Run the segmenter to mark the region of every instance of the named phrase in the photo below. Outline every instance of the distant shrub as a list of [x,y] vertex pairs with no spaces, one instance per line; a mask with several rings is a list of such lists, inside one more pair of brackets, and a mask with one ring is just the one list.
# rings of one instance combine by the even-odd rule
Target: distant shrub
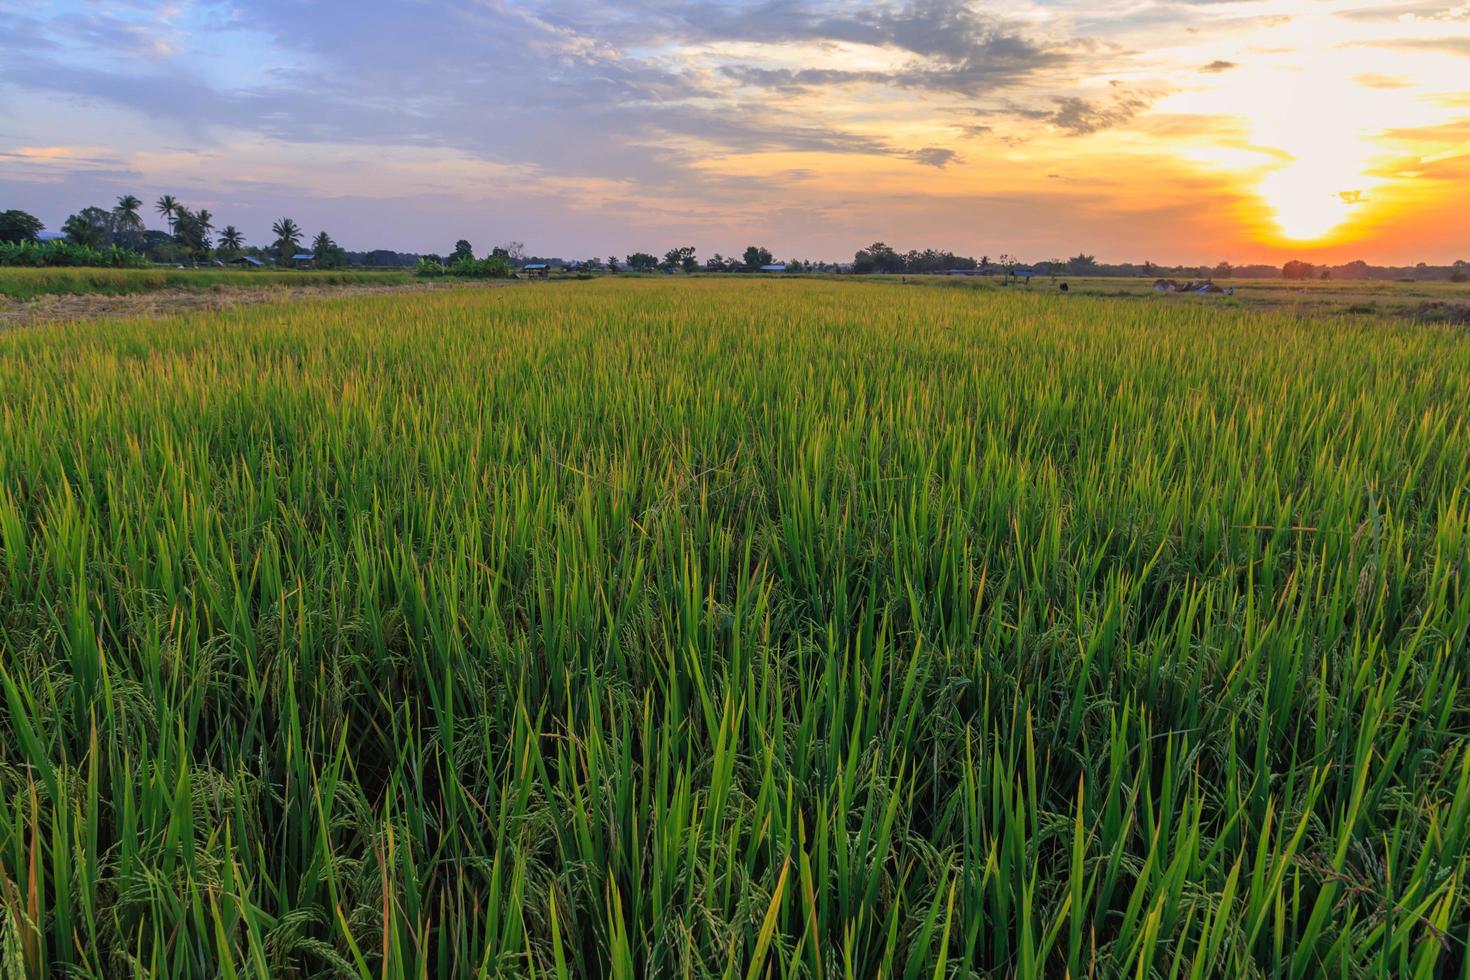
[[140,268],[146,266],[146,259],[140,253],[115,245],[97,248],[66,241],[34,242],[24,241],[15,243],[0,243],[0,266],[29,267],[75,267]]
[[509,278],[513,270],[508,259],[498,254],[484,259],[462,258],[451,263],[447,270],[449,275],[465,278]]
[[513,268],[507,258],[497,254],[484,259],[463,256],[450,262],[446,265],[431,256],[421,259],[416,270],[416,275],[423,278],[437,278],[445,276],[480,279],[489,278],[509,278],[513,272]]

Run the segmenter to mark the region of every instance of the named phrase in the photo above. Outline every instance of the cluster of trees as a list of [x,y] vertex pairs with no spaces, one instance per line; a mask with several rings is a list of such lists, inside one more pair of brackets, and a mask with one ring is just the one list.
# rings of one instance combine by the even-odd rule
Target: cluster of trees
[[0,212],[0,244],[34,243],[45,226],[34,216],[24,211],[12,209]]
[[1102,269],[1095,256],[1083,253],[1068,259],[1057,258],[1025,266],[1014,255],[1002,254],[994,261],[987,255],[976,258],[938,249],[911,250],[903,254],[880,240],[856,252],[850,270],[855,274],[930,274],[949,272],[980,272],[984,274],[998,273],[1009,276],[1019,269],[1055,276],[1065,272],[1075,275],[1098,275]]
[[434,254],[423,256],[419,260],[416,271],[419,276],[429,278],[452,276],[464,278],[508,278],[515,272],[510,248],[505,246],[495,247],[487,257],[477,259],[470,242],[462,238],[456,242],[454,250],[447,258]]
[[[851,272],[858,274],[934,273],[955,270],[973,270],[982,268],[982,262],[970,257],[959,256],[947,250],[927,249],[923,251],[913,250],[903,254],[880,240],[855,253]],[[989,260],[987,256],[983,261],[984,267],[989,267]]]
[[1337,266],[1318,265],[1298,260],[1288,261],[1279,272],[1283,278],[1295,280],[1312,279],[1446,281],[1461,283],[1470,282],[1470,263],[1463,259],[1446,266],[1432,266],[1421,262],[1414,266],[1372,266],[1362,260],[1357,260]]
[[[282,218],[271,226],[275,239],[267,248],[247,247],[243,234],[232,224],[216,230],[214,214],[206,208],[191,208],[169,193],[162,196],[155,203],[155,212],[166,222],[167,232],[147,229],[143,215],[144,202],[133,194],[121,195],[111,208],[88,206],[69,216],[60,228],[66,242],[78,248],[101,254],[115,248],[156,262],[197,264],[212,261],[230,261],[245,256],[287,263],[302,250],[303,230],[292,218]],[[45,226],[33,215],[21,210],[0,211],[0,243],[35,243]],[[309,243],[316,267],[333,268],[349,265],[349,255],[324,230]]]
[[[304,230],[293,219],[286,217],[273,222],[271,232],[275,237],[267,249],[245,247],[243,236],[231,225],[221,234],[218,248],[219,258],[229,261],[246,255],[263,260],[273,259],[279,263],[289,264],[294,256],[303,253]],[[348,253],[325,231],[320,231],[304,251],[311,256],[316,268],[341,268],[349,264]]]
[[[816,263],[793,259],[778,263],[769,249],[758,245],[751,245],[739,256],[726,257],[717,253],[700,263],[695,246],[682,246],[669,249],[661,261],[656,255],[646,252],[636,252],[626,255],[620,262],[616,256],[608,256],[605,267],[612,272],[618,272],[622,267],[637,272],[650,272],[661,270],[668,272],[747,273],[758,272],[764,267],[780,264],[789,272],[816,271],[839,271],[835,264]],[[587,265],[601,267],[602,263],[592,260]]]
[[348,265],[372,268],[414,268],[422,257],[417,253],[408,253],[385,249],[366,251],[347,251],[345,254]]
[[[186,261],[196,263],[208,260],[213,250],[214,216],[207,208],[191,209],[169,194],[158,201],[158,213],[166,219],[168,226],[167,235],[146,229],[142,213],[143,202],[132,194],[120,196],[111,208],[89,206],[69,216],[60,228],[68,241],[81,246],[97,249],[113,246],[127,249],[160,261]],[[231,226],[229,233],[238,234]]]
[[1331,278],[1331,271],[1325,268],[1319,271],[1313,264],[1297,260],[1287,261],[1282,270],[1282,277],[1289,280],[1300,280],[1318,278],[1327,279]]

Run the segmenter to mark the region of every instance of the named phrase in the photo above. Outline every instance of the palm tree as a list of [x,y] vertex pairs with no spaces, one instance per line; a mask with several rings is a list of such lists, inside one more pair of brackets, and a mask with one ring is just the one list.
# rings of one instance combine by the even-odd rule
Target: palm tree
[[232,225],[227,225],[220,233],[218,244],[219,248],[232,254],[238,254],[244,245],[244,235]]
[[302,232],[299,226],[288,217],[279,220],[272,225],[272,232],[277,236],[274,245],[278,261],[286,260],[299,249]]
[[174,237],[176,242],[183,247],[192,263],[208,257],[210,245],[207,230],[203,220],[209,214],[205,211],[193,212],[181,205],[176,210],[174,224]]
[[212,221],[212,213],[207,209],[202,208],[194,215],[200,235],[207,241],[214,228]]
[[172,235],[175,216],[181,206],[177,199],[170,194],[165,194],[156,201],[156,210],[158,214],[165,217],[168,223],[170,235]]
[[327,232],[322,231],[313,240],[311,248],[315,256],[315,265],[319,268],[334,268],[338,265],[340,248]]
[[113,210],[114,228],[130,247],[136,247],[144,227],[139,211],[143,202],[134,195],[128,194],[118,198]]

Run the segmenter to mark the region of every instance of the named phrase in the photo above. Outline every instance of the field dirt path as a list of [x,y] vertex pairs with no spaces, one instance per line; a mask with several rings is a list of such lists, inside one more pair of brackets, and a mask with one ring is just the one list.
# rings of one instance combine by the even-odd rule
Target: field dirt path
[[268,286],[246,287],[216,286],[205,289],[171,289],[122,295],[78,294],[45,295],[31,300],[0,299],[0,330],[52,323],[119,317],[164,316],[194,311],[217,311],[244,305],[346,296],[430,291],[452,288],[502,288],[516,284],[509,281],[483,282],[435,281],[391,284],[358,284],[290,287]]

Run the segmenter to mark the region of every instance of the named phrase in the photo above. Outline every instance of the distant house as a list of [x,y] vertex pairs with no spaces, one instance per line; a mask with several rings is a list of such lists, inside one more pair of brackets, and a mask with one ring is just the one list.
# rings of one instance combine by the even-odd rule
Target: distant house
[[784,263],[774,263],[760,266],[760,271],[765,272],[783,272],[787,271],[787,265]]
[[250,256],[242,255],[229,260],[229,264],[247,269],[262,268],[265,263],[259,259]]
[[548,277],[550,270],[549,265],[545,263],[530,263],[522,267],[522,270],[527,276],[544,278]]
[[36,241],[39,243],[44,243],[62,241],[66,240],[66,235],[60,232],[46,231],[41,231],[36,234]]
[[315,257],[313,253],[305,252],[300,252],[291,256],[291,261],[294,266],[299,269],[309,269],[314,267]]

